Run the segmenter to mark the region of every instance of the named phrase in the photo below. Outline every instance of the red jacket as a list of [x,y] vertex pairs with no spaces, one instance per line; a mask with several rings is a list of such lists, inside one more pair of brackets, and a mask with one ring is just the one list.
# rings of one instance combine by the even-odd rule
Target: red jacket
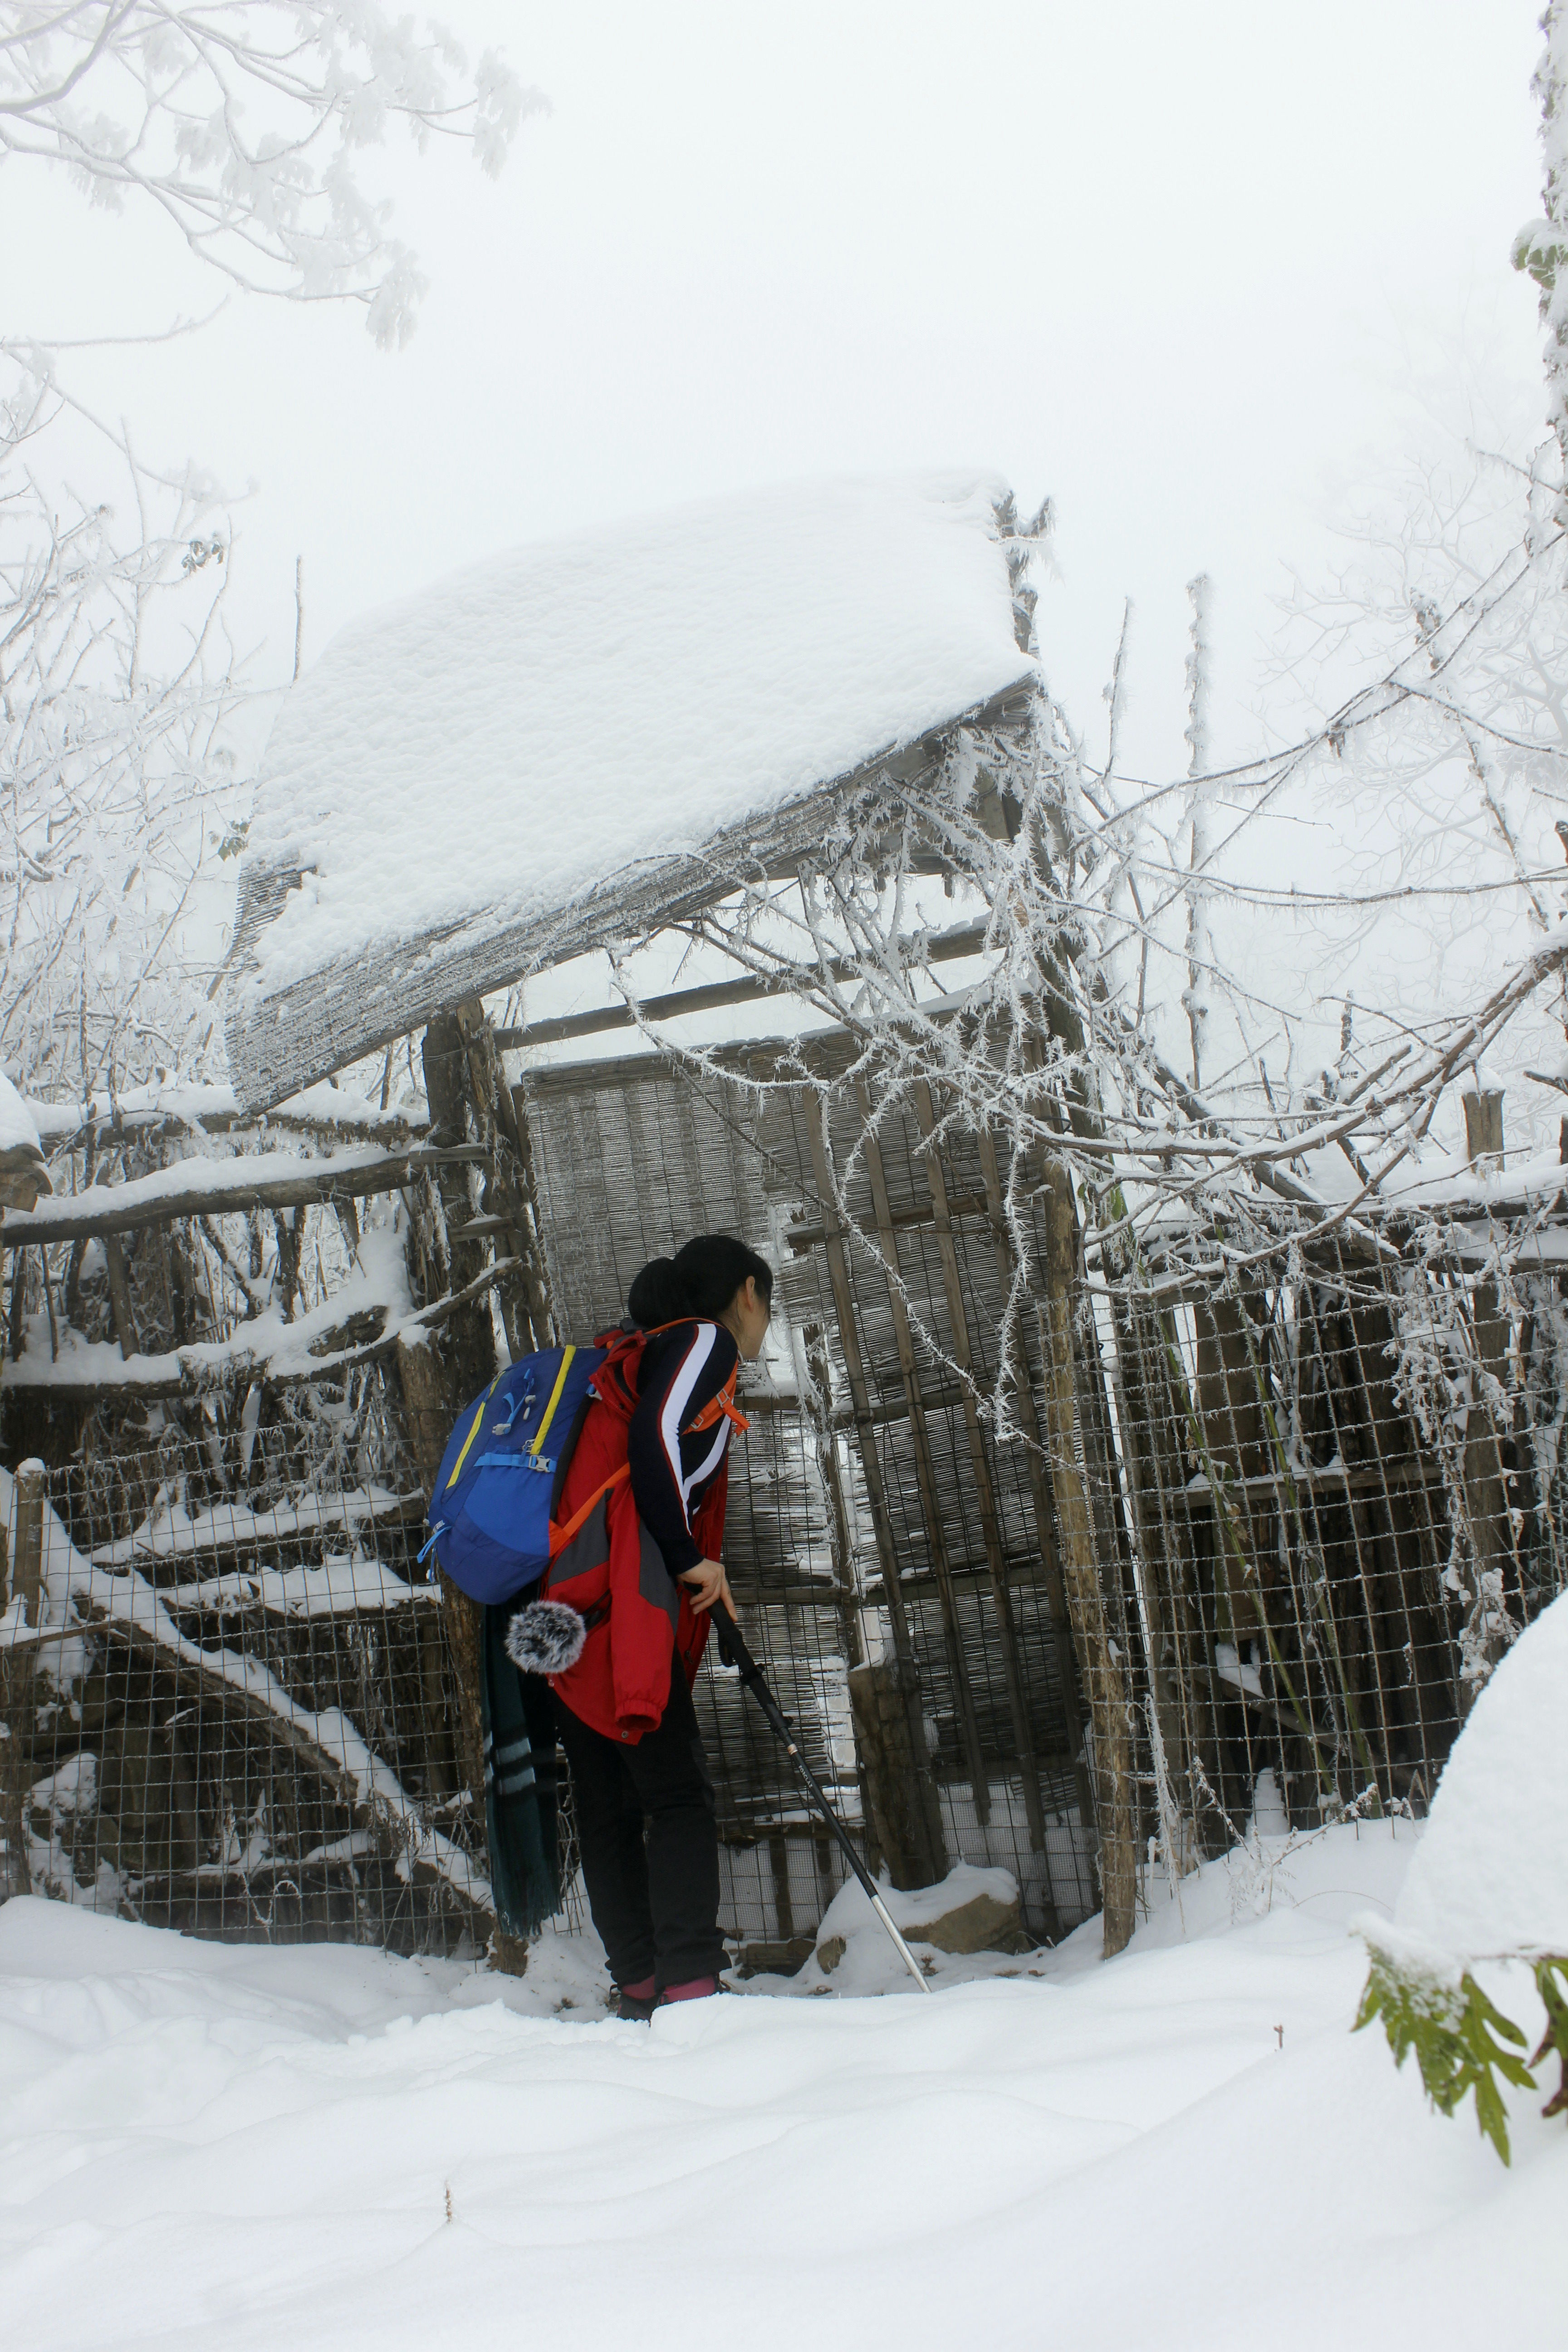
[[[629,1472],[629,1434],[639,1399],[637,1382],[645,1333],[626,1337],[595,1380],[595,1393],[569,1466],[557,1510],[563,1528],[589,1505],[588,1514],[552,1560],[541,1591],[578,1610],[588,1622],[585,1646],[576,1664],[550,1680],[558,1696],[579,1719],[605,1737],[631,1745],[659,1726],[669,1692],[673,1653],[679,1653],[689,1685],[694,1680],[709,1633],[709,1612],[697,1613],[639,1514]],[[721,1546],[727,1497],[727,1461],[722,1453],[696,1508],[687,1519],[677,1475],[676,1493],[690,1559],[717,1558]],[[727,1422],[745,1428],[732,1403],[735,1372],[731,1370],[722,1389],[684,1427],[683,1434]],[[690,1326],[703,1341],[712,1326]]]

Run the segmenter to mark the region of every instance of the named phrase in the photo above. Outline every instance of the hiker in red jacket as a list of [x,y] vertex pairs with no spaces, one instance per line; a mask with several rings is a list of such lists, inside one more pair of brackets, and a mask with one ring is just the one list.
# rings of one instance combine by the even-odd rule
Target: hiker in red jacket
[[[571,1769],[584,1875],[593,1919],[606,1949],[622,2017],[646,2021],[657,2005],[715,1993],[725,1954],[716,1922],[720,1891],[714,1797],[690,1693],[716,1602],[734,1611],[721,1558],[731,1429],[747,1425],[733,1405],[739,1364],[760,1355],[771,1316],[772,1271],[764,1260],[731,1236],[703,1236],[645,1267],[630,1287],[627,1327],[599,1342],[609,1347],[556,1508],[563,1528],[592,1502],[587,1517],[552,1562],[542,1592],[580,1613],[586,1636],[575,1662],[549,1675],[558,1730]],[[508,1643],[521,1665],[537,1664],[521,1638]]]

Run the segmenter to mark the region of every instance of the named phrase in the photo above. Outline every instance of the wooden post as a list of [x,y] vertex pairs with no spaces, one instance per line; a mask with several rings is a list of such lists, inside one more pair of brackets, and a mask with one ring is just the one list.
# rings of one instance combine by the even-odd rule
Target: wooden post
[[1151,1671],[1169,1769],[1181,1785],[1199,1853],[1224,1851],[1225,1827],[1203,1803],[1194,1762],[1217,1781],[1218,1765],[1207,1649],[1196,1602],[1191,1523],[1184,1507],[1189,1402],[1171,1318],[1144,1293],[1129,1285],[1114,1307],[1120,1381],[1127,1403],[1123,1418],[1129,1446],[1130,1483],[1141,1520],[1142,1568],[1150,1611]]
[[1047,1439],[1064,1573],[1093,1733],[1097,1825],[1100,1838],[1104,1951],[1108,1958],[1124,1948],[1132,1932],[1137,1888],[1127,1696],[1121,1663],[1112,1653],[1095,1549],[1092,1508],[1084,1476],[1075,1375],[1072,1317],[1079,1263],[1079,1232],[1070,1171],[1055,1158],[1047,1164],[1043,1191],[1047,1229],[1044,1299],[1039,1307]]
[[[432,1487],[454,1416],[496,1377],[497,1357],[488,1297],[447,1318],[438,1349],[399,1342],[395,1353],[422,1478]],[[484,1615],[442,1575],[443,1613],[458,1694],[459,1753],[476,1819],[482,1825],[485,1816],[481,1690]],[[422,1052],[433,1134],[455,1143],[467,1138],[472,1082],[467,1036],[457,1013],[441,1013],[428,1023]],[[472,1221],[472,1204],[463,1165],[447,1162],[439,1169],[437,1180],[446,1233],[447,1279],[457,1288],[476,1278],[486,1269],[486,1244],[459,1230]],[[526,1948],[496,1930],[491,1938],[491,1964],[507,1973],[521,1974],[526,1965]]]
[[120,1233],[110,1233],[101,1236],[113,1321],[122,1357],[128,1360],[139,1350],[139,1342],[132,1307],[123,1244]]
[[490,1156],[483,1204],[487,1211],[508,1221],[501,1238],[521,1270],[500,1286],[500,1297],[513,1357],[554,1344],[557,1339],[534,1191],[531,1148],[526,1130],[526,1114],[508,1083],[493,1028],[479,999],[459,1005],[455,1018],[468,1051],[468,1094],[479,1138]]
[[[25,1658],[30,1674],[31,1654],[14,1649],[0,1654],[0,1711],[4,1715],[5,1737],[0,1742],[0,1832],[5,1843],[4,1871],[0,1878],[0,1895],[26,1895],[32,1891],[27,1856],[26,1809],[30,1767],[23,1748],[19,1682]],[[0,1528],[0,1616],[8,1609],[10,1598],[9,1557],[11,1530]]]
[[1002,1652],[1005,1679],[1031,1849],[1045,1852],[1043,1803],[993,1483],[973,1391],[973,1361],[952,1223],[945,1174],[932,1139],[935,1122],[930,1089],[923,1080],[915,1087],[913,1097],[925,1145],[922,1156],[933,1213],[955,1360],[963,1375],[963,1406],[979,1518]]
[[1472,1166],[1500,1160],[1504,1151],[1503,1092],[1491,1090],[1468,1093],[1461,1097],[1466,1129],[1467,1156]]
[[36,1628],[41,1623],[41,1604],[44,1580],[43,1561],[44,1510],[47,1475],[44,1462],[35,1457],[21,1463],[15,1478],[15,1520],[10,1599],[21,1599],[27,1624]]
[[[444,1622],[452,1655],[458,1696],[458,1747],[464,1780],[481,1819],[484,1790],[480,1684],[481,1610],[441,1573],[440,1579]],[[395,1354],[409,1430],[421,1475],[427,1490],[432,1490],[454,1416],[447,1375],[432,1346],[399,1339]],[[435,1499],[431,1500],[431,1517],[439,1516]]]
[[[1160,1821],[1169,1846],[1168,1862],[1176,1875],[1184,1874],[1199,1861],[1195,1825],[1198,1812],[1182,1703],[1184,1676],[1167,1596],[1179,1583],[1166,1559],[1159,1432],[1133,1335],[1133,1306],[1124,1291],[1112,1298],[1112,1326],[1115,1341],[1115,1393],[1134,1540],[1133,1596],[1141,1616],[1153,1719],[1163,1756],[1164,1792],[1177,1818]],[[1188,1811],[1182,1812],[1182,1795],[1188,1798]]]
[[[430,1020],[424,1039],[423,1064],[433,1138],[456,1144],[468,1139],[469,1069],[467,1042],[456,1013],[442,1013]],[[488,1297],[454,1313],[445,1326],[439,1352],[449,1372],[457,1409],[492,1380],[496,1370],[495,1343]],[[486,1241],[461,1232],[474,1219],[466,1166],[447,1162],[437,1170],[437,1185],[447,1232],[447,1278],[453,1289],[460,1289],[484,1274],[488,1261]]]
[[802,1327],[805,1378],[801,1407],[806,1442],[810,1446],[828,1508],[828,1541],[847,1661],[852,1666],[861,1663],[864,1654],[847,1510],[839,1467],[832,1414],[830,1369],[826,1332],[820,1323],[811,1322]]
[[[906,1865],[921,1874],[903,1880],[907,1885],[932,1885],[946,1875],[945,1846],[920,1702],[917,1670],[889,1516],[839,1218],[828,1166],[825,1106],[817,1099],[805,1107],[816,1183],[822,1209],[826,1256],[866,1484],[866,1489],[896,1655],[904,1669],[899,1687],[908,1720],[908,1754],[919,1790],[914,1817],[924,1823],[922,1859]],[[874,1778],[872,1758],[864,1757],[868,1782]],[[889,1799],[889,1814],[900,1809]]]
[[[864,1663],[865,1652],[847,1508],[840,1470],[832,1406],[830,1361],[826,1331],[820,1323],[811,1321],[802,1328],[805,1380],[801,1400],[804,1443],[810,1448],[827,1507],[829,1550],[847,1667],[852,1669]],[[870,1787],[865,1758],[857,1742],[857,1772],[861,1801],[861,1816],[868,1837],[875,1838]]]
[[938,1502],[934,1469],[908,1309],[899,1281],[898,1244],[879,1145],[870,1120],[870,1105],[863,1081],[856,1088],[864,1125],[862,1147],[870,1182],[880,1246],[891,1270],[888,1285],[899,1362],[907,1402],[919,1490],[942,1612],[958,1717],[979,1826],[986,1826],[990,1817],[989,1779],[983,1758],[976,1709],[962,1640],[952,1573]]
[[[5,1892],[24,1895],[31,1892],[26,1811],[33,1768],[35,1647],[28,1645],[0,1653],[0,1706],[4,1712],[5,1737],[0,1747],[0,1824],[5,1843]],[[10,1546],[0,1545],[0,1610],[19,1600],[25,1624],[38,1628],[43,1613],[43,1518],[47,1473],[43,1462],[33,1458],[21,1465],[15,1478]],[[11,1573],[5,1576],[5,1548],[11,1553]]]
[[[1266,1318],[1260,1292],[1249,1291],[1240,1297],[1221,1294],[1194,1303],[1197,1348],[1196,1404],[1207,1450],[1215,1469],[1238,1485],[1230,1499],[1247,1558],[1255,1571],[1254,1591],[1263,1597],[1268,1561],[1273,1553],[1274,1504],[1268,1489],[1247,1482],[1263,1480],[1274,1469],[1251,1328]],[[1218,1493],[1213,1496],[1216,1613],[1239,1654],[1259,1634],[1253,1597],[1243,1590],[1243,1571],[1223,1530],[1227,1498]]]
[[852,1668],[847,1681],[857,1744],[864,1764],[872,1827],[894,1886],[905,1888],[931,1885],[929,1831],[921,1801],[922,1772],[911,1748],[910,1725],[920,1720],[920,1696],[911,1665],[895,1655]]

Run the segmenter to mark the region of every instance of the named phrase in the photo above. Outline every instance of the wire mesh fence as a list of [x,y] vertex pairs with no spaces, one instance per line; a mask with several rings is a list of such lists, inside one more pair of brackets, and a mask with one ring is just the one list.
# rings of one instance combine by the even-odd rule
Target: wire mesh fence
[[[1425,1810],[1478,1684],[1517,1630],[1564,1583],[1562,1433],[1568,1416],[1568,1328],[1557,1265],[1568,1244],[1559,1199],[1516,1222],[1428,1208],[1369,1244],[1335,1229],[1313,1241],[1283,1212],[1253,1234],[1253,1271],[1237,1280],[1204,1215],[1121,1274],[1079,1267],[1063,1323],[1026,1313],[998,1361],[1018,1247],[1000,1208],[1012,1171],[1004,1137],[942,1132],[921,1087],[891,1109],[844,1077],[848,1046],[828,1036],[778,1052],[742,1048],[699,1077],[647,1058],[559,1072],[528,1087],[557,1294],[584,1325],[612,1320],[637,1266],[695,1231],[738,1231],[775,1258],[786,1341],[752,1397],[753,1436],[737,1454],[731,1545],[742,1609],[762,1613],[752,1635],[828,1753],[843,1732],[838,1799],[875,1844],[881,1824],[856,1680],[879,1654],[905,1665],[911,1741],[901,1767],[935,1796],[935,1826],[921,1852],[883,1855],[906,1885],[958,1859],[1008,1866],[1035,1933],[1058,1935],[1100,1906],[1118,1852],[1129,1885],[1183,1869],[1256,1826],[1305,1828],[1352,1811]],[[725,1763],[731,1813],[765,1839],[797,1822],[792,1790],[756,1741]],[[1075,1537],[1062,1512],[1081,1493],[1089,1596],[1069,1597]],[[1037,1270],[1047,1255],[1043,1182],[1023,1182]],[[1070,1392],[1070,1442],[1051,1433],[1047,1401]],[[753,1905],[765,1913],[770,1874],[758,1861]]]
[[[827,1039],[808,1084],[749,1086],[777,1059],[745,1048],[731,1078],[700,1083],[649,1057],[560,1072],[530,1083],[526,1098],[557,1321],[584,1340],[616,1321],[637,1268],[695,1232],[742,1233],[777,1266],[775,1347],[742,1392],[752,1431],[732,1447],[726,1557],[743,1625],[839,1814],[900,1885],[927,1884],[961,1860],[1012,1871],[1029,1932],[1050,1937],[1247,1832],[1426,1803],[1476,1689],[1517,1629],[1563,1587],[1568,1229],[1556,1202],[1516,1219],[1432,1212],[1377,1241],[1259,1226],[1237,1276],[1194,1219],[1121,1272],[1079,1263],[1061,1313],[1004,1318],[1019,1243],[997,1208],[1005,1183],[1040,1219],[1045,1183],[1018,1186],[1001,1137],[942,1134],[920,1092],[877,1118]],[[493,1927],[457,1613],[418,1568],[429,1461],[447,1435],[410,1350],[255,1421],[174,1405],[132,1444],[84,1444],[39,1499],[36,1603],[4,1622],[0,1765],[7,1885],[222,1937],[352,1937],[402,1951],[479,1954]],[[725,1934],[751,1967],[798,1963],[842,1878],[842,1864],[738,1679],[708,1656],[696,1696],[719,1798]]]
[[[153,1453],[74,1462],[50,1474],[41,1505],[41,1595],[5,1652],[9,1738],[5,1749],[10,1886],[217,1937],[287,1941],[331,1936],[410,1951],[481,1949],[488,1932],[469,1800],[457,1762],[452,1669],[435,1596],[416,1566],[425,1497],[401,1483],[346,1484],[327,1466],[252,1458],[248,1492],[201,1442],[169,1433]],[[13,1480],[7,1516],[15,1528],[24,1517]]]
[[1353,1254],[1341,1235],[1281,1256],[1245,1286],[1125,1286],[1100,1305],[1095,1335],[1118,1424],[1115,1494],[1129,1653],[1141,1665],[1129,1696],[1140,1825],[1173,1847],[1215,1851],[1260,1807],[1300,1827],[1354,1810],[1424,1811],[1479,1682],[1518,1629],[1563,1585],[1559,1397],[1561,1297],[1510,1275],[1510,1236],[1494,1228],[1479,1235],[1449,1220],[1434,1225],[1419,1255]]

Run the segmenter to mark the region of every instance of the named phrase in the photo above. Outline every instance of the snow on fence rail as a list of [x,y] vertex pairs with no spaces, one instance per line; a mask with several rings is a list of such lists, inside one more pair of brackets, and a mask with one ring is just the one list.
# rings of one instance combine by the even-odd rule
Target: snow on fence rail
[[[2,1772],[9,1886],[222,1937],[351,1937],[404,1950],[482,1948],[490,1931],[491,1895],[454,1745],[455,1695],[437,1596],[414,1565],[423,1499],[381,1488],[316,1488],[258,1510],[241,1500],[186,1502],[214,1479],[203,1449],[167,1444],[158,1463],[79,1464],[53,1475],[42,1509],[40,1584],[32,1597],[18,1590],[0,1622],[0,1664],[8,1727]],[[16,1482],[0,1473],[0,1511],[19,1528]]]

